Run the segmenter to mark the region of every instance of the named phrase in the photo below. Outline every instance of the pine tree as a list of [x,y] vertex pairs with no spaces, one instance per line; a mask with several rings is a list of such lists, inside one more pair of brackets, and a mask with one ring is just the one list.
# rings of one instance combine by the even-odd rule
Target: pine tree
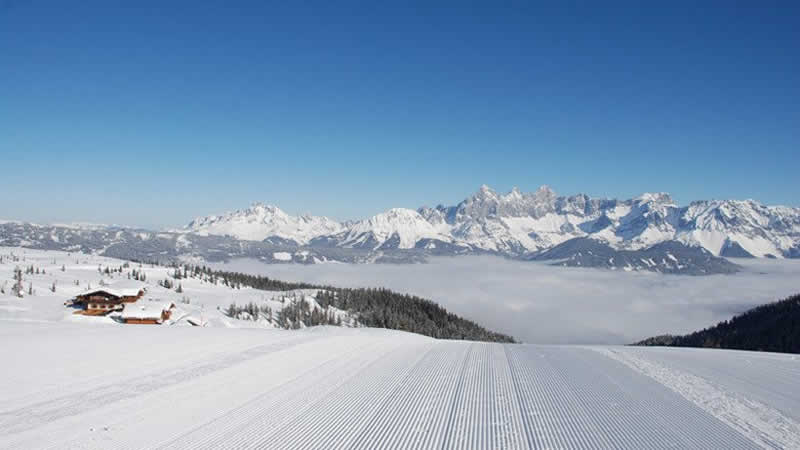
[[237,315],[238,310],[236,304],[232,302],[226,310],[225,313],[228,317],[235,318]]
[[14,270],[14,274],[13,278],[15,282],[12,288],[12,295],[19,297],[23,297],[22,272],[18,265]]

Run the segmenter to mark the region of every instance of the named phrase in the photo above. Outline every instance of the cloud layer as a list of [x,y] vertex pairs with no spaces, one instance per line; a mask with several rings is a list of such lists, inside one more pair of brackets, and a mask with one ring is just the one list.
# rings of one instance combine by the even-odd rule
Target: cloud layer
[[429,264],[407,265],[352,265],[348,264],[290,265],[268,265],[252,260],[238,260],[215,266],[220,269],[260,274],[288,281],[302,281],[354,287],[383,287],[432,299],[451,311],[475,321],[489,328],[511,334],[527,343],[568,344],[621,344],[664,333],[683,333],[707,327],[757,305],[800,292],[800,261],[782,260],[735,261],[746,268],[740,274],[699,277],[618,272],[606,270],[553,267],[538,263],[522,262],[487,256],[468,256],[451,258],[432,258]]

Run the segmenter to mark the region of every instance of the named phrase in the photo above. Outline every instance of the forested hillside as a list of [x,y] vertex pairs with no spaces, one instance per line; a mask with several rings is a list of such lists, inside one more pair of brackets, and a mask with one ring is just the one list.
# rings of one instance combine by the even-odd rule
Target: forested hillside
[[760,306],[706,329],[683,336],[666,335],[649,338],[633,345],[654,346],[703,347],[794,353],[800,353],[800,295],[795,295],[786,299]]
[[[266,277],[233,272],[215,271],[204,267],[200,269],[209,277],[220,280],[226,285],[245,286],[268,291],[277,291],[299,289],[319,289],[315,298],[323,308],[330,306],[352,313],[357,316],[360,324],[369,327],[385,328],[412,332],[442,339],[453,339],[498,342],[515,342],[512,337],[485,329],[476,323],[453,314],[432,301],[418,297],[399,293],[386,289],[345,288],[279,281]],[[317,324],[310,316],[308,325]]]

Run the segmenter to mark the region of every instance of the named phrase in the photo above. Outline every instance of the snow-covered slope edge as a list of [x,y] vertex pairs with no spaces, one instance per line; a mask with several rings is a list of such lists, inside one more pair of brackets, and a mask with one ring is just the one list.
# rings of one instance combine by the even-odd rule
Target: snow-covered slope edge
[[800,423],[785,415],[775,408],[744,396],[740,393],[723,389],[708,380],[649,359],[632,351],[609,348],[591,347],[595,350],[656,381],[674,391],[699,407],[749,438],[763,448],[800,448]]

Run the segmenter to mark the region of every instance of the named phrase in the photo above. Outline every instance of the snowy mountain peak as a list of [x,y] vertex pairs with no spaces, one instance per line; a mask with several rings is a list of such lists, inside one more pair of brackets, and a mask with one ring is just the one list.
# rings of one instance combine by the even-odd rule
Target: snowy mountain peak
[[503,200],[508,201],[518,201],[522,199],[523,195],[521,191],[516,187],[512,187],[511,191],[503,196]]
[[415,210],[407,208],[396,208],[392,208],[383,213],[381,213],[373,217],[389,216],[396,217],[412,218],[416,218],[419,214]]
[[498,198],[497,192],[487,185],[483,183],[479,189],[471,198],[479,201],[494,200]]
[[556,192],[548,185],[544,185],[540,186],[535,193],[536,196],[545,196],[549,197],[552,196],[556,196]]
[[216,216],[199,217],[188,224],[182,231],[205,235],[223,235],[232,236],[240,239],[260,241],[272,237],[277,237],[283,240],[293,241],[299,244],[306,244],[313,238],[341,231],[344,226],[329,218],[306,215],[294,216],[288,214],[276,206],[258,202],[253,204],[248,208]]
[[663,205],[676,205],[672,198],[670,194],[665,192],[655,192],[653,193],[644,193],[635,199],[634,200],[635,202],[644,204],[645,203],[655,203]]
[[281,210],[277,206],[269,204],[262,202],[256,201],[251,204],[250,209],[271,210],[269,211]]
[[251,208],[263,211],[273,213],[281,213],[285,214],[285,212],[278,207],[278,206],[261,202],[255,202],[251,207]]
[[394,248],[407,249],[415,247],[416,243],[423,239],[430,239],[450,241],[448,236],[439,232],[436,227],[417,211],[405,208],[394,208],[362,221],[357,222],[347,231],[336,237],[342,247],[364,247],[373,249],[384,248]]
[[366,223],[370,228],[394,229],[401,225],[410,225],[415,226],[421,223],[428,223],[426,219],[418,212],[414,210],[406,208],[393,208],[381,213],[377,214],[364,221],[356,223],[352,228],[354,229],[363,227]]

